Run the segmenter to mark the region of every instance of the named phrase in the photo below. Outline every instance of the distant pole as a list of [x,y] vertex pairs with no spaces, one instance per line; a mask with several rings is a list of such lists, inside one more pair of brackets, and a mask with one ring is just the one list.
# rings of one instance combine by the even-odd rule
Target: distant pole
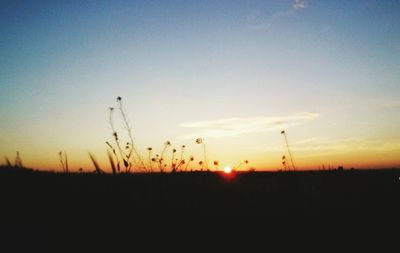
[[296,170],[296,168],[294,164],[293,159],[289,146],[286,133],[285,130],[282,130],[281,133],[284,137],[286,145],[288,152],[291,162],[293,169],[294,170]]

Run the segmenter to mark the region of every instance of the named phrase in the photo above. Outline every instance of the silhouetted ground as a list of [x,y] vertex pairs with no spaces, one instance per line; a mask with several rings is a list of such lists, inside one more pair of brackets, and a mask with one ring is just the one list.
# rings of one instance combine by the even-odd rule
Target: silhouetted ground
[[[369,229],[373,221],[387,225],[398,219],[400,211],[400,170],[372,170],[297,172],[264,172],[242,173],[229,175],[212,173],[138,174],[112,175],[51,173],[20,169],[0,167],[0,252],[32,252],[32,249],[50,249],[55,252],[62,248],[75,253],[74,242],[81,240],[95,242],[95,247],[102,249],[102,242],[112,237],[118,240],[124,235],[129,235],[130,239],[124,240],[129,246],[133,237],[132,233],[140,233],[142,237],[159,239],[169,235],[178,241],[183,236],[192,236],[202,224],[215,224],[201,232],[204,237],[214,232],[217,236],[227,233],[237,236],[262,234],[269,230],[284,238],[300,234],[292,229],[297,229],[304,233],[313,223],[321,226],[321,231],[313,229],[314,233],[325,232],[333,229],[336,221],[340,221],[337,226],[341,234],[346,231],[353,220],[358,220],[367,233],[386,231]],[[258,227],[257,231],[238,229],[234,227],[242,221]],[[187,223],[183,230],[173,231],[180,223]],[[292,222],[303,222],[302,226],[291,226]],[[111,253],[118,244],[111,243]],[[209,216],[220,216],[215,221]],[[14,251],[4,250],[9,245]],[[218,227],[225,231],[218,233]],[[92,252],[94,248],[89,248],[88,252]],[[158,246],[152,244],[145,247]]]
[[323,215],[350,216],[360,214],[375,215],[379,214],[392,215],[399,212],[400,170],[372,170],[297,172],[260,172],[231,174],[228,179],[225,174],[209,173],[143,174],[106,175],[88,174],[67,174],[19,170],[3,167],[0,171],[0,193],[2,208],[1,212],[12,217],[20,217],[40,219],[48,219],[54,217],[72,217],[77,219],[89,216],[96,216],[115,219],[125,216],[182,216],[247,216],[251,215],[268,216],[304,215],[308,216]]

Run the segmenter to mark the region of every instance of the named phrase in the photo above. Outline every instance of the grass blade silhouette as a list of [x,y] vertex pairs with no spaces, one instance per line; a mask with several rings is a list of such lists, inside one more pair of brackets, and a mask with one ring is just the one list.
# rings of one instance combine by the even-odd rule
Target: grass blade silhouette
[[8,157],[6,155],[5,158],[6,164],[8,167],[12,167],[12,165]]
[[117,173],[116,167],[112,156],[110,152],[107,150],[107,153],[111,167],[113,175],[116,175]]
[[66,173],[69,173],[68,160],[66,151],[64,151],[65,161],[65,165]]
[[100,167],[97,161],[93,155],[89,152],[88,153],[90,158],[95,168],[97,173],[100,174],[102,174],[104,172]]

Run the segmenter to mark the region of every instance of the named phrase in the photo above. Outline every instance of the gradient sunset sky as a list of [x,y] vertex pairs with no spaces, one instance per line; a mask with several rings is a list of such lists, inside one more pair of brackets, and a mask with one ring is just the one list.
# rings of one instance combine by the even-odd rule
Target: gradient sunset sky
[[342,165],[348,168],[400,167],[400,0],[330,1],[326,0],[224,1],[2,1],[0,5],[0,155],[13,159],[18,149],[26,166],[47,169],[60,169],[58,151],[68,152],[71,168],[92,169],[87,152],[92,152],[105,167],[107,162],[105,141],[113,141],[108,121],[108,107],[116,105],[116,97],[121,96],[128,116],[132,125],[137,147],[146,158],[146,147],[152,147],[155,153],[160,153],[166,140],[170,140],[175,148],[186,145],[185,156],[194,155],[196,161],[202,158],[202,147],[194,142],[197,137],[204,138],[210,163],[219,159],[221,169],[225,165],[235,166],[245,159],[250,161],[249,167],[260,169],[281,169],[281,157],[286,151],[281,130],[286,129],[297,167],[304,169]]

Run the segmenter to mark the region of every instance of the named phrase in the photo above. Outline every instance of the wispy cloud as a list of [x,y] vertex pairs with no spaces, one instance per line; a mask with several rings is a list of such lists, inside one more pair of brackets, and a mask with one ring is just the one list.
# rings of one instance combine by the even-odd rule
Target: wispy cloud
[[296,12],[304,9],[308,8],[309,4],[309,0],[294,0],[291,7],[285,10],[279,11],[267,17],[266,18],[261,10],[254,10],[249,13],[246,17],[248,24],[248,28],[254,30],[266,30],[270,29],[273,25],[283,19],[289,18],[295,15]]
[[212,138],[228,137],[252,133],[256,133],[285,128],[305,123],[315,119],[320,115],[318,113],[308,112],[304,112],[302,113],[298,113],[290,116],[272,117],[262,117],[240,118],[231,118],[207,121],[182,123],[178,126],[188,128],[196,128],[200,130],[179,137],[186,139],[191,139],[199,137]]
[[297,10],[301,10],[307,8],[309,6],[309,2],[306,0],[294,0],[293,5],[292,3],[293,8]]
[[[318,137],[314,137],[308,139],[292,142],[290,144],[293,153],[294,151],[298,157],[315,157],[328,155],[347,154],[353,152],[376,152],[380,153],[389,152],[396,152],[400,151],[400,139],[394,139],[386,140],[370,138],[353,138],[337,139]],[[257,150],[260,152],[272,151],[273,152],[286,152],[286,147],[281,143],[271,143],[268,145],[266,144],[253,146],[248,148],[250,150]]]

